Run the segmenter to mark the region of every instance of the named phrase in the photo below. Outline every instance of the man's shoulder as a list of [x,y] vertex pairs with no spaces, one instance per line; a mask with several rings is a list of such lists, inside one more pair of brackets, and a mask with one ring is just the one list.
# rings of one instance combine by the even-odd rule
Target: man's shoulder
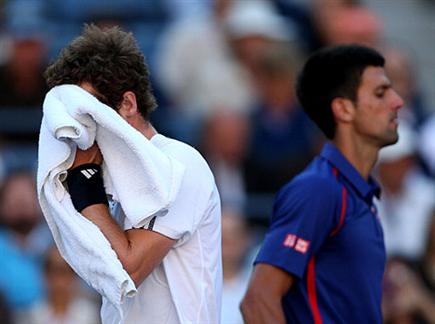
[[188,144],[184,142],[158,134],[153,137],[151,141],[153,144],[166,154],[170,156],[178,159],[182,161],[185,160],[192,162],[198,161],[205,162],[205,160],[199,152],[195,148]]
[[276,224],[282,224],[291,220],[302,218],[314,221],[321,219],[327,222],[334,219],[336,210],[341,203],[341,186],[335,177],[316,172],[309,172],[303,172],[298,175],[281,189],[277,194],[274,205],[272,221]]
[[276,200],[278,202],[283,200],[314,201],[320,202],[329,200],[334,201],[341,198],[341,185],[333,174],[326,172],[315,167],[309,167],[295,177],[281,188],[277,195]]
[[327,193],[331,191],[335,191],[340,188],[340,184],[334,175],[322,172],[316,169],[308,168],[302,172],[297,175],[290,181],[281,189],[285,191],[292,190],[304,191],[306,190],[313,191],[319,193]]
[[186,174],[198,179],[203,179],[208,178],[205,176],[213,177],[212,173],[208,164],[204,158],[197,149],[188,144],[175,139],[171,138],[159,134],[152,137],[152,143],[162,151],[162,152],[175,159],[184,165],[186,169]]
[[161,150],[167,153],[175,153],[181,155],[194,156],[194,155],[198,156],[202,158],[201,154],[192,146],[188,144],[172,138],[160,134],[156,134],[150,141]]

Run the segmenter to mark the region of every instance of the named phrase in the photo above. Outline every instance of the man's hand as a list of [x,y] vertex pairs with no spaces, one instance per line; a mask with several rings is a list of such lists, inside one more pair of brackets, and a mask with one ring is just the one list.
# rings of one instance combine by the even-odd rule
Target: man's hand
[[97,144],[95,143],[87,150],[83,150],[77,149],[75,159],[72,166],[71,165],[71,169],[87,163],[92,163],[100,165],[102,164],[103,158],[99,148]]

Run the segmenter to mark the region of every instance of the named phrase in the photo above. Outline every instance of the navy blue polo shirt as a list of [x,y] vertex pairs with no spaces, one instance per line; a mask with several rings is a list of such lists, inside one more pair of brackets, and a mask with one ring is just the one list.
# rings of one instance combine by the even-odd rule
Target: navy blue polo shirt
[[381,304],[381,286],[386,258],[382,230],[373,201],[374,196],[379,197],[380,191],[379,187],[371,177],[367,182],[338,150],[335,145],[328,143],[324,147],[320,155],[314,159],[306,169],[281,189],[276,198],[270,226],[255,263],[266,263],[282,269],[298,279],[282,300],[284,312],[288,323],[372,323],[382,323]]

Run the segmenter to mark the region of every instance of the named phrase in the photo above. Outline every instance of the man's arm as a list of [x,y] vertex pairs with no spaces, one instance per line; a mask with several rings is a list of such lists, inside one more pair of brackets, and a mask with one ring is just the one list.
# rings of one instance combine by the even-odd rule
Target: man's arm
[[292,286],[295,280],[290,274],[276,267],[267,264],[259,263],[255,267],[247,292],[240,306],[243,317],[246,324],[253,324],[270,323],[285,324],[286,321],[282,307],[282,298]]
[[156,232],[144,229],[132,229],[127,231],[123,231],[111,216],[106,205],[102,204],[96,204],[85,208],[81,213],[98,227],[110,243],[124,268],[133,280],[136,286],[140,284],[164,258],[176,241]]
[[[110,243],[124,268],[133,280],[136,286],[140,284],[164,258],[176,241],[156,232],[144,229],[132,229],[125,232],[110,215],[108,208],[105,204],[94,204],[84,208],[81,212],[82,215],[94,223],[101,231]],[[75,160],[72,166],[74,168],[87,163],[102,164],[102,157],[97,145],[95,145],[85,151],[77,150]]]

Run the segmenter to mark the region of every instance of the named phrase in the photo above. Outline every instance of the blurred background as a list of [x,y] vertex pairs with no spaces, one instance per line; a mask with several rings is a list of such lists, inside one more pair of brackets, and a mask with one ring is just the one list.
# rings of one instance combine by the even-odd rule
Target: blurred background
[[99,296],[78,279],[56,250],[38,205],[35,187],[35,172],[42,103],[47,89],[41,73],[67,43],[80,34],[84,23],[93,22],[103,27],[117,25],[133,33],[146,56],[159,106],[151,118],[158,132],[189,143],[201,151],[214,172],[222,200],[224,287],[222,318],[224,324],[242,323],[238,307],[247,285],[252,262],[268,224],[275,193],[318,153],[325,139],[300,108],[294,94],[293,85],[300,66],[311,52],[324,46],[343,43],[359,43],[377,47],[387,58],[386,69],[396,89],[406,102],[406,107],[401,110],[400,143],[382,151],[375,173],[383,188],[383,200],[378,204],[389,258],[384,283],[384,323],[435,323],[435,54],[435,0],[122,0],[0,0],[0,323],[99,323]]

